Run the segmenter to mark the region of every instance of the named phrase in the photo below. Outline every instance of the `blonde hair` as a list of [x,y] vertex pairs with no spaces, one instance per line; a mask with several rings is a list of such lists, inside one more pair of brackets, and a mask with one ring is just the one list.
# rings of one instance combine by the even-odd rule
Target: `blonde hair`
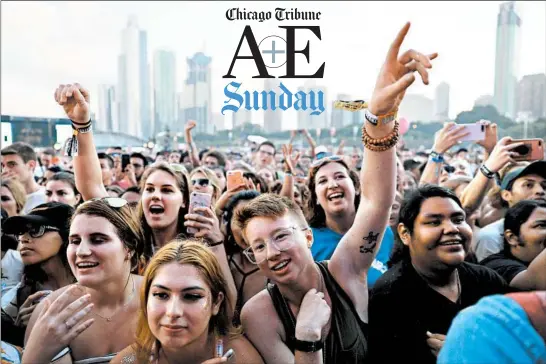
[[171,263],[177,263],[181,265],[193,265],[200,273],[202,278],[210,288],[212,301],[216,302],[221,293],[225,297],[220,306],[218,314],[210,318],[208,330],[209,334],[226,335],[232,331],[228,310],[229,304],[227,290],[227,283],[217,259],[210,249],[195,240],[174,240],[157,251],[144,272],[144,280],[140,292],[140,310],[137,324],[135,350],[140,361],[147,362],[156,340],[148,324],[147,302],[152,282],[155,278],[160,268]]
[[17,215],[22,211],[27,199],[25,190],[22,184],[18,181],[14,179],[8,179],[6,180],[2,180],[1,185],[2,187],[6,187],[12,194],[15,201]]
[[212,196],[214,200],[218,200],[220,198],[221,192],[220,187],[220,183],[214,171],[206,167],[202,166],[192,170],[189,176],[190,181],[195,174],[200,173],[206,176],[206,177],[210,182],[213,188],[213,196]]

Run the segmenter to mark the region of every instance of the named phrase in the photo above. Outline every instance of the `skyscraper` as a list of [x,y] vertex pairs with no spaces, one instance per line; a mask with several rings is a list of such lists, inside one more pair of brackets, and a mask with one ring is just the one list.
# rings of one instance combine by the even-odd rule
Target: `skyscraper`
[[518,92],[518,100],[517,105],[518,112],[530,114],[533,119],[537,119],[546,117],[546,74],[542,73],[543,74],[525,75],[519,83]]
[[437,86],[435,92],[434,109],[434,118],[439,121],[445,120],[449,119],[449,107],[450,91],[450,87],[448,83],[442,82]]
[[139,29],[135,17],[131,17],[128,22],[127,26],[122,32],[122,51],[118,59],[118,93],[117,97],[119,112],[119,126],[122,131],[128,134],[143,138],[148,138],[152,136],[153,126],[151,122],[149,70],[147,56],[147,35],[145,31]]
[[117,116],[117,105],[115,97],[115,85],[100,84],[98,92],[98,113],[95,127],[97,130],[111,132],[120,132]]
[[400,105],[398,115],[399,117],[403,117],[410,121],[415,121],[428,122],[434,120],[434,101],[420,94],[406,94],[403,100]]
[[183,125],[189,120],[194,120],[197,122],[196,133],[201,133],[212,134],[214,131],[211,108],[212,100],[211,77],[211,66],[212,58],[207,56],[203,52],[198,52],[192,57],[187,59],[187,77],[181,97],[181,115],[179,115],[179,121]]
[[[353,123],[354,117],[353,112],[340,109],[335,109],[334,106],[335,101],[332,101],[331,124],[332,127],[339,129],[344,127]],[[350,96],[346,94],[338,94],[337,100],[347,100],[345,101],[352,100]]]
[[514,1],[500,4],[500,9],[497,20],[495,68],[494,104],[500,114],[512,118],[516,117],[516,96],[519,67],[521,19],[516,12],[516,6]]
[[183,131],[184,125],[176,122],[177,106],[176,83],[176,58],[174,53],[166,50],[158,50],[154,53],[153,74],[153,82],[154,114],[155,118],[154,123],[156,129],[152,132],[155,134],[168,128],[172,131]]
[[[264,130],[268,133],[280,131],[282,130],[282,122],[283,110],[277,106],[277,110],[271,110],[269,106],[268,109],[263,111],[264,123]],[[264,86],[265,91],[275,90],[275,92],[278,92],[278,88],[280,83],[277,79],[265,79]]]
[[252,123],[252,110],[247,110],[246,108],[242,107],[236,112],[232,113],[232,128],[240,127],[246,123]]
[[[320,128],[328,128],[328,123],[327,112],[326,110],[319,115],[311,115],[311,109],[306,111],[298,111],[297,117],[298,123],[297,129],[306,129],[310,130]],[[310,106],[311,101],[309,92],[312,91],[315,93],[315,97],[318,98],[318,91],[322,91],[324,95],[324,106],[327,110],[326,104],[327,106],[326,88],[322,86],[317,86],[315,80],[307,80],[303,87],[299,87],[298,90],[307,93],[307,107],[311,107]],[[317,107],[318,105],[318,99],[317,100]]]

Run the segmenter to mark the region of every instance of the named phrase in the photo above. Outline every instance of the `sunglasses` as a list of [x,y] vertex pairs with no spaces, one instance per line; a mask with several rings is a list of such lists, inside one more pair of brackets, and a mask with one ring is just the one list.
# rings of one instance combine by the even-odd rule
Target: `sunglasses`
[[124,206],[128,203],[125,199],[118,197],[101,197],[99,198],[93,198],[89,200],[86,201],[80,205],[80,207],[88,203],[96,201],[100,201],[104,202],[109,206],[113,208],[120,208]]
[[197,179],[193,179],[191,182],[192,186],[194,186],[198,185],[202,187],[208,187],[210,183],[210,180],[207,178],[199,178]]
[[[47,232],[55,231],[59,231],[61,230],[57,228],[52,226],[39,225],[41,226],[33,225],[32,224],[27,231],[32,238],[37,238],[41,237]],[[24,231],[23,233],[19,233],[18,235],[24,235]]]
[[450,174],[455,172],[455,167],[454,167],[450,165],[444,165],[443,168],[446,172]]
[[318,166],[322,165],[328,162],[342,161],[343,159],[342,157],[335,155],[331,155],[333,156],[329,156],[321,158],[315,161],[311,164],[311,167],[314,168]]

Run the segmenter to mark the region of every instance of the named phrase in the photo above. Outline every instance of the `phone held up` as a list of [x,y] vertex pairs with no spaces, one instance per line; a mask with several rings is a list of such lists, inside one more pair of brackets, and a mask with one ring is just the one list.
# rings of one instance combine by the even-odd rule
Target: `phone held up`
[[543,139],[537,138],[532,139],[527,139],[513,140],[508,144],[523,143],[523,145],[517,147],[511,150],[518,154],[512,158],[516,161],[533,161],[540,160],[544,159],[544,143]]
[[128,154],[122,154],[121,159],[121,167],[123,172],[124,172],[126,168],[130,163],[130,155]]
[[243,172],[240,170],[236,170],[232,171],[228,171],[227,174],[227,190],[231,190],[245,183],[244,180],[243,176]]
[[458,140],[463,141],[480,141],[485,140],[485,135],[486,129],[485,125],[478,124],[474,123],[475,124],[460,124],[457,126],[463,126],[466,133],[470,133],[469,134]]
[[[198,207],[202,207],[207,208],[211,206],[211,201],[212,197],[210,194],[197,192],[191,192],[190,198],[189,213],[193,213],[193,210]],[[198,229],[192,227],[188,227],[187,232],[192,235],[198,232]]]

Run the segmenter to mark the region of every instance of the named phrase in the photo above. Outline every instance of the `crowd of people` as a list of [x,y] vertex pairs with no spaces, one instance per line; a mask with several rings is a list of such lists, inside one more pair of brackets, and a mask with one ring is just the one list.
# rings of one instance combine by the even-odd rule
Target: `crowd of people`
[[[347,149],[318,146],[307,131],[295,132],[289,144],[280,146],[266,140],[238,158],[214,148],[199,150],[191,134],[197,123],[189,120],[185,129],[186,149],[154,154],[130,153],[120,146],[97,151],[93,139],[89,92],[79,84],[60,85],[55,91],[55,100],[73,123],[74,135],[67,145],[67,156],[48,149],[38,153],[34,147],[19,141],[1,149],[2,183],[2,363],[162,363],[214,364],[219,363],[537,363],[546,361],[546,160],[523,160],[516,150],[521,144],[508,137],[498,140],[495,121],[479,121],[485,130],[485,139],[477,142],[478,154],[460,146],[468,133],[463,126],[448,122],[436,135],[429,151],[407,150],[402,144],[396,113],[405,93],[418,76],[427,85],[435,53],[427,55],[414,50],[399,52],[410,25],[405,25],[390,46],[368,105],[362,128],[362,148]],[[296,151],[291,141],[303,135],[310,147]]]

